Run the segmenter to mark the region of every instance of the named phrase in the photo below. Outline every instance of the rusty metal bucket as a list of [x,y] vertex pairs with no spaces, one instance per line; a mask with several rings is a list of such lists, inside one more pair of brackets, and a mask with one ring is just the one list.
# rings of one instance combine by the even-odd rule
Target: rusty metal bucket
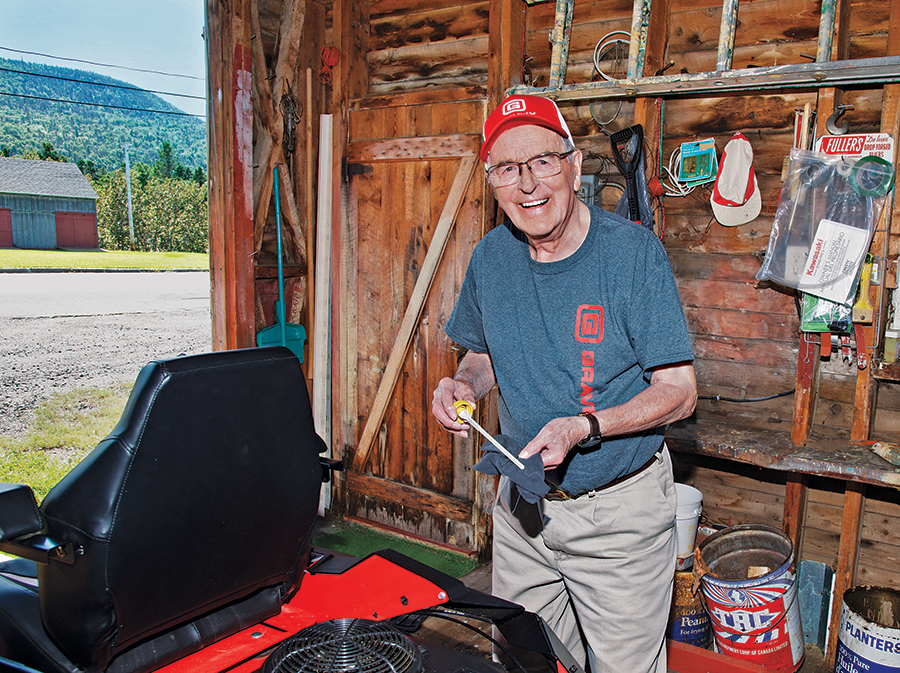
[[795,560],[791,540],[780,530],[764,525],[744,524],[721,530],[700,542],[697,555],[702,574],[700,580],[718,651],[733,657],[753,662],[783,673],[792,673],[800,667],[805,652],[797,597]]

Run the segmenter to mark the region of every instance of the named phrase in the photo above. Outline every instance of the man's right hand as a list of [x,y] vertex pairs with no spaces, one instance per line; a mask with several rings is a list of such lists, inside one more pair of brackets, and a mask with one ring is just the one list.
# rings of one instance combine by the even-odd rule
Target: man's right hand
[[459,420],[453,402],[460,400],[466,400],[474,405],[475,396],[469,384],[449,377],[445,377],[439,381],[438,385],[434,392],[432,407],[432,413],[441,425],[450,433],[463,437],[468,437],[468,425]]

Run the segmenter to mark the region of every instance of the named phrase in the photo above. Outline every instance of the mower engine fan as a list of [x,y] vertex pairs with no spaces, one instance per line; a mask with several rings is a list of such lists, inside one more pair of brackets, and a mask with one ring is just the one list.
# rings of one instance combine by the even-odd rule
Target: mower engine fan
[[357,619],[339,619],[315,624],[304,629],[295,636],[281,644],[268,658],[264,669],[266,673],[423,673],[423,654],[412,640],[388,623]]

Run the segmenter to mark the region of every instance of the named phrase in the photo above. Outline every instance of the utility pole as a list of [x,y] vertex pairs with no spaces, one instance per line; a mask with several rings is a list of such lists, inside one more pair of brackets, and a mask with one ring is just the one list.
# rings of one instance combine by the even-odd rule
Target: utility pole
[[128,151],[130,144],[125,142],[123,146],[125,154],[126,182],[127,202],[129,233],[131,250],[135,251],[135,245],[133,221],[132,208],[132,203],[130,177],[130,168]]

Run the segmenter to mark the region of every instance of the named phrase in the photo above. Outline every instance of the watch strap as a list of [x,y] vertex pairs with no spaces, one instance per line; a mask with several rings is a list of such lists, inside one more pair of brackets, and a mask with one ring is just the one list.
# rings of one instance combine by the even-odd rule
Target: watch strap
[[591,413],[583,412],[578,415],[588,418],[590,426],[590,433],[583,439],[598,439],[602,436],[598,419]]

